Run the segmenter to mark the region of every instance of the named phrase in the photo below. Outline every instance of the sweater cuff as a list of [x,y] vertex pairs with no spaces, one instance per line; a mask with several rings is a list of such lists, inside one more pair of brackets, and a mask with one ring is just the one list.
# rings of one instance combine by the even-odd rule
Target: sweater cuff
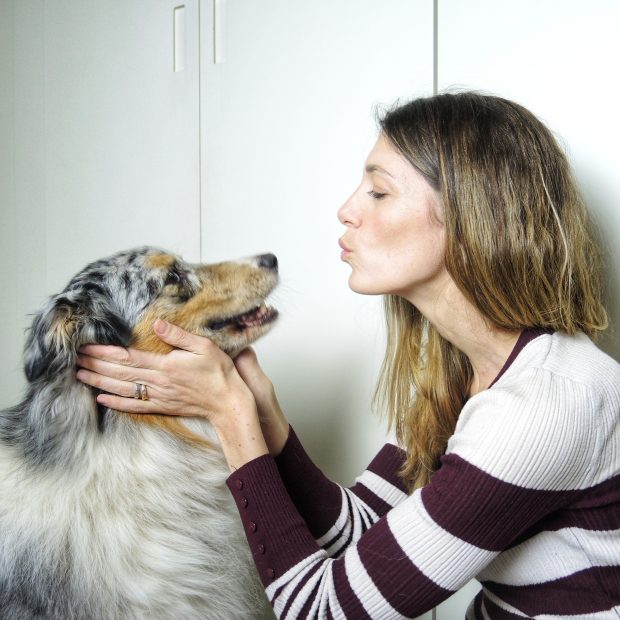
[[264,455],[256,458],[235,471],[227,480],[227,485],[231,492],[238,509],[249,545],[263,585],[266,587],[283,574],[291,567],[310,555],[320,550],[291,500],[281,479],[274,458],[270,455]]

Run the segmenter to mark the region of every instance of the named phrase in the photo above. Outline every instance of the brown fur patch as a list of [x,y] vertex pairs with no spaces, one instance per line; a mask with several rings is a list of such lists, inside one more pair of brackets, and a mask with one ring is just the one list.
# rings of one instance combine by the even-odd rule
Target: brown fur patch
[[[143,414],[134,416],[135,420],[152,427],[159,428],[178,438],[202,447],[213,448],[214,444],[206,439],[188,429],[183,422],[181,417],[166,415]],[[133,331],[131,346],[136,349],[164,354],[172,350],[172,347],[157,337],[153,330],[153,324],[156,318],[161,317],[161,313],[156,313],[152,311],[147,311],[145,316]]]
[[157,269],[171,266],[177,260],[173,255],[167,254],[161,253],[163,254],[157,254],[147,257],[144,264],[148,267]]

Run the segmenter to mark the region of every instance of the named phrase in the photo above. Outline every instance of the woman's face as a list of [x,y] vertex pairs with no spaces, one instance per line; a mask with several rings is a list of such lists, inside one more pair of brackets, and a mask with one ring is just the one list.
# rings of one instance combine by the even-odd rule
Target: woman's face
[[352,290],[365,294],[393,294],[403,296],[414,303],[419,294],[433,290],[435,284],[447,275],[444,265],[445,237],[440,196],[417,170],[381,134],[367,158],[361,184],[338,211],[338,219],[347,228],[340,240],[342,250],[341,258],[353,268],[348,282]]

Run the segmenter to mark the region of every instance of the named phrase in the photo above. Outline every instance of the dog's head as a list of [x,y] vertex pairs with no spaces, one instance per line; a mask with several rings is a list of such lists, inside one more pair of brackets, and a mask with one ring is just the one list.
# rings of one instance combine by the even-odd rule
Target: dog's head
[[25,371],[29,382],[52,377],[63,371],[74,368],[78,347],[88,343],[111,344],[164,352],[170,348],[153,334],[152,325],[156,318],[163,318],[193,333],[209,337],[232,357],[270,329],[277,316],[277,311],[265,305],[265,299],[278,283],[277,258],[270,253],[239,261],[205,265],[188,264],[176,256],[155,248],[146,247],[119,253],[111,257],[91,263],[71,280],[63,292],[53,297],[35,318],[27,340],[25,355]]

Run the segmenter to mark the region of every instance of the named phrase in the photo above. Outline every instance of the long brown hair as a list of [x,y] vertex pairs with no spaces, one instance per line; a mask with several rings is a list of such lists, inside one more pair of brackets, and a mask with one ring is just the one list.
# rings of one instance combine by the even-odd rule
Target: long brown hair
[[[463,91],[417,99],[389,110],[378,120],[381,132],[441,196],[446,237],[445,267],[458,287],[492,327],[511,330],[540,327],[573,334],[579,330],[592,337],[607,327],[607,316],[601,301],[601,260],[586,211],[566,157],[549,129],[523,106],[502,98]],[[440,335],[414,306],[399,296],[386,296],[387,349],[375,394],[375,404],[386,409],[390,423],[408,454],[402,475],[410,489],[427,484],[445,449],[471,385],[472,371],[468,358]]]

